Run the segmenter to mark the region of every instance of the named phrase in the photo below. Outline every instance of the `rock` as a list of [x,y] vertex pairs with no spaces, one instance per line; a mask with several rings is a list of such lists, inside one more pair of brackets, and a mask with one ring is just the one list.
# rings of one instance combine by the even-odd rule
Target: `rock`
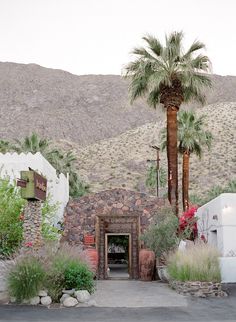
[[78,290],[80,291],[75,291],[75,297],[77,298],[78,302],[83,303],[88,302],[90,298],[90,293],[86,290]]
[[29,301],[31,305],[38,305],[40,302],[40,297],[38,296],[31,298]]
[[73,290],[63,290],[62,293],[64,294],[73,295],[75,293],[75,289],[71,289]]
[[48,296],[48,294],[46,290],[40,290],[38,294],[40,297],[44,297]]
[[78,303],[78,301],[74,298],[70,296],[64,299],[66,300],[63,301],[63,305],[66,307],[73,307],[77,305]]
[[52,300],[50,296],[44,296],[46,297],[41,297],[41,303],[42,305],[47,306],[51,304],[52,302]]
[[31,302],[27,299],[23,299],[25,300],[22,300],[22,304],[29,304]]
[[62,302],[67,298],[71,296],[68,294],[63,294],[61,298],[60,299],[60,303],[64,303]]
[[10,297],[10,302],[12,303],[16,303],[16,298],[14,297]]

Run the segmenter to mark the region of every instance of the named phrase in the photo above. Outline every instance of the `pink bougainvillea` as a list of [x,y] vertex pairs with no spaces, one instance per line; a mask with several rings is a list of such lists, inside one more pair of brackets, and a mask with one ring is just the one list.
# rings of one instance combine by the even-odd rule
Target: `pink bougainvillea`
[[31,242],[26,242],[25,245],[25,247],[29,247],[27,248],[33,247],[33,243]]
[[190,232],[190,234],[193,239],[197,237],[197,232],[198,234],[197,227],[197,221],[196,217],[194,217],[197,210],[197,207],[192,207],[183,213],[183,214],[179,219],[179,228],[180,232],[182,232],[188,229]]

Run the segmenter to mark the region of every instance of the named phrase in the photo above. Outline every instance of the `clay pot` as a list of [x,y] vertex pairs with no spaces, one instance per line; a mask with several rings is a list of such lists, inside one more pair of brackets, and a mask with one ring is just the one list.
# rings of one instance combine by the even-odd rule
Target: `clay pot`
[[96,274],[98,267],[98,252],[96,248],[88,248],[84,250],[85,253],[87,258],[88,258],[93,272]]
[[153,251],[146,249],[141,249],[139,253],[139,271],[140,279],[143,281],[152,281],[154,276],[155,262],[155,254]]

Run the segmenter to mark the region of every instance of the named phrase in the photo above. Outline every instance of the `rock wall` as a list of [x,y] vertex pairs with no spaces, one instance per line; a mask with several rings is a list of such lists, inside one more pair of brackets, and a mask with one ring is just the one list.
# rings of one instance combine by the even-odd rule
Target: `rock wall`
[[27,250],[31,248],[35,250],[39,250],[42,247],[43,243],[42,235],[41,231],[42,225],[42,205],[41,201],[28,201],[26,206],[24,210],[24,215],[23,236],[23,247],[22,245],[23,250]]
[[171,281],[170,283],[171,287],[175,289],[178,293],[185,295],[189,295],[197,297],[204,297],[202,298],[209,297],[216,297],[227,296],[227,294],[223,291],[222,290],[221,283],[206,282],[194,281],[183,282],[177,281]]
[[71,200],[67,205],[64,216],[64,231],[62,240],[70,243],[71,244],[83,244],[84,235],[90,234],[95,236],[96,226],[98,223],[97,216],[109,215],[126,216],[134,215],[135,214],[139,216],[140,228],[141,232],[148,226],[152,218],[163,205],[168,206],[169,204],[167,200],[162,198],[156,198],[156,197],[123,189],[114,189],[110,190],[104,191],[95,194],[91,194],[77,199]]

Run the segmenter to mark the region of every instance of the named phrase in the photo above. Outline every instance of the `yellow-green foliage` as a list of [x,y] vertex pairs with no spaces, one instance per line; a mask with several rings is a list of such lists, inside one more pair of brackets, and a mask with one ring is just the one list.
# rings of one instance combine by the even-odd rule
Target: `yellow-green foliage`
[[202,243],[197,243],[185,250],[179,250],[174,253],[169,257],[168,262],[168,272],[171,278],[171,279],[181,281],[205,281],[220,282],[221,280],[219,262],[218,258],[220,255],[217,249],[209,245]]

